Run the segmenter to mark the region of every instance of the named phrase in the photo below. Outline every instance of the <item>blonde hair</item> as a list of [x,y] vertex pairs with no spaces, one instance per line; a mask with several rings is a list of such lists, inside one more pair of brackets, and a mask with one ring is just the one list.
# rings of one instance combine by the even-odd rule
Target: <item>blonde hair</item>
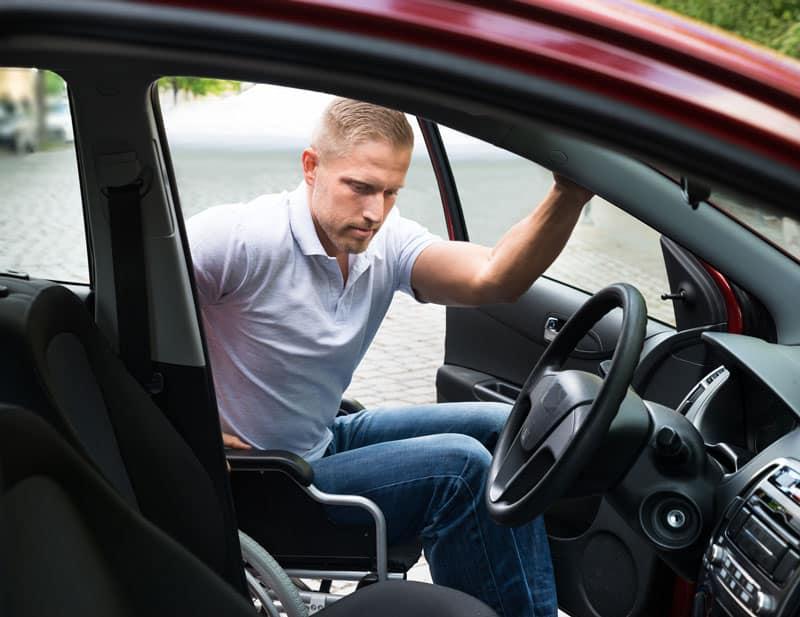
[[343,156],[348,153],[353,146],[370,141],[385,141],[396,148],[409,149],[413,148],[414,138],[412,129],[403,112],[352,99],[337,98],[327,105],[313,134],[311,145],[322,158]]

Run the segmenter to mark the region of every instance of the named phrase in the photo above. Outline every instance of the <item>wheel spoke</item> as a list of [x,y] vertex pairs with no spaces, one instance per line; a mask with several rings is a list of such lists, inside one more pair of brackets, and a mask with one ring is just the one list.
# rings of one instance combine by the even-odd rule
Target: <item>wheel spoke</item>
[[520,435],[522,430],[517,435],[501,465],[494,483],[490,489],[490,497],[493,502],[518,500],[526,493],[535,488],[549,472],[553,465],[566,451],[583,424],[591,406],[584,405],[576,408],[565,417],[558,424],[536,449],[532,454],[522,447]]
[[578,414],[577,412],[583,408],[578,408],[568,414],[558,425],[542,443],[537,453],[542,450],[547,450],[555,460],[559,459],[566,450],[572,441],[575,434],[579,428]]
[[510,484],[513,483],[519,472],[526,464],[526,459],[528,454],[523,448],[521,444],[521,436],[522,430],[520,430],[515,437],[500,465],[499,469],[490,489],[490,500],[497,501],[503,498],[508,489]]

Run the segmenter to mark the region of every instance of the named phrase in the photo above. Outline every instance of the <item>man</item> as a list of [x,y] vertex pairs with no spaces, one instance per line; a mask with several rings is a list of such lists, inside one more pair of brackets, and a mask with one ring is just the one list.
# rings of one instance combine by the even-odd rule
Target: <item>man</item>
[[307,458],[314,468],[316,485],[327,492],[363,494],[377,502],[386,515],[390,544],[422,536],[434,581],[472,593],[506,617],[556,615],[555,588],[545,532],[541,519],[513,530],[495,525],[488,517],[482,497],[493,446],[509,412],[507,404],[469,403],[364,412],[336,418],[339,402],[398,288],[424,302],[467,305],[515,301],[561,251],[590,193],[560,177],[537,209],[507,232],[493,249],[467,243],[443,241],[392,209],[409,167],[413,144],[413,131],[402,113],[351,100],[335,99],[326,109],[309,147],[302,154],[303,182],[294,192],[260,197],[251,203],[211,208],[189,222],[189,235],[226,446],[288,449]]

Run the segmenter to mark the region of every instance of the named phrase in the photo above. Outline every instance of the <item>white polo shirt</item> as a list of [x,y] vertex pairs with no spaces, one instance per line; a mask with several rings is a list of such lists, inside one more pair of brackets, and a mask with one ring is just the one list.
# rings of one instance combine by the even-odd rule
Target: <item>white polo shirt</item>
[[423,249],[440,239],[416,223],[401,217],[395,207],[364,253],[350,256],[346,287],[336,259],[327,255],[318,237],[308,208],[306,184],[302,183],[294,192],[262,196],[249,203],[213,207],[189,219],[187,227],[223,431],[238,435],[256,448],[288,450],[313,460],[322,456],[332,437],[330,429],[344,391],[380,325],[397,289],[413,295],[410,282],[412,266]]

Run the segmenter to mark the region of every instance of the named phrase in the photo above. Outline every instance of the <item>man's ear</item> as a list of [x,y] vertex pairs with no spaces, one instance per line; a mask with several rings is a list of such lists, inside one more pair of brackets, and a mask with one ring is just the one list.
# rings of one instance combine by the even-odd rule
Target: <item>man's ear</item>
[[308,186],[313,186],[319,164],[319,156],[313,148],[307,148],[302,153],[301,159],[302,161],[303,173],[305,181]]

